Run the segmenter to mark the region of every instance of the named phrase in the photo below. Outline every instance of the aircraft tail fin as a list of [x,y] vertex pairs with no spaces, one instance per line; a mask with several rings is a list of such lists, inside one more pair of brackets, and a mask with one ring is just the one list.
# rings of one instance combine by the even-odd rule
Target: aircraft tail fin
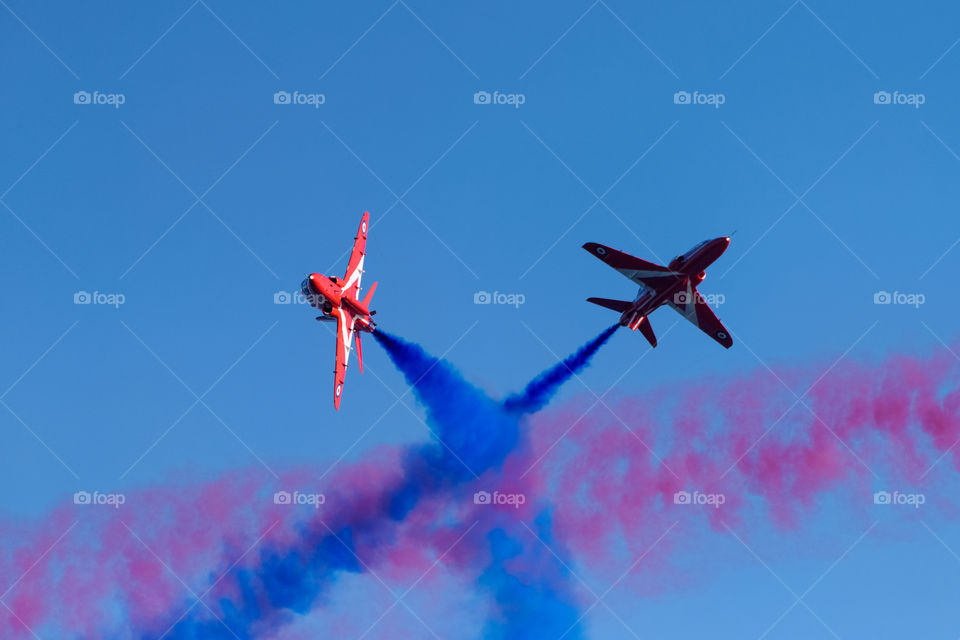
[[362,300],[362,305],[369,310],[369,305],[371,301],[374,292],[377,286],[376,280],[371,286],[368,291],[363,301]]
[[628,301],[616,300],[596,297],[592,297],[587,299],[588,302],[622,313],[631,307],[632,303]]

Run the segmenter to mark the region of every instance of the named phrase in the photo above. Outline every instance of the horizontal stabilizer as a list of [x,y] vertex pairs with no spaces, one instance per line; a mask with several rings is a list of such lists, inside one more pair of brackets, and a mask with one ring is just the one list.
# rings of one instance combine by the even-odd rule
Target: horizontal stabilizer
[[657,347],[657,340],[648,317],[644,317],[639,326],[639,329],[643,335],[651,345],[653,347]]
[[592,297],[587,299],[588,302],[616,311],[622,313],[631,307],[632,303],[628,301]]

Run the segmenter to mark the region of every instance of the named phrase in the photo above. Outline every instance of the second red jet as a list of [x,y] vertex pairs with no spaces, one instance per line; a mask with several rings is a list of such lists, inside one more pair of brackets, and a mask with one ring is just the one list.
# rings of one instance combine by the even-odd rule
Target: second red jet
[[363,372],[361,343],[359,331],[373,332],[376,326],[371,317],[376,313],[368,308],[377,283],[373,283],[363,300],[359,298],[368,229],[369,213],[364,211],[345,275],[342,279],[317,273],[310,273],[301,283],[301,292],[308,303],[323,313],[315,319],[322,321],[337,322],[336,357],[334,399],[335,410],[339,408],[344,380],[355,333],[357,358],[361,374]]
[[696,287],[705,279],[705,269],[721,256],[730,244],[730,237],[721,237],[701,242],[686,253],[676,257],[666,267],[652,263],[598,243],[586,243],[582,247],[641,287],[633,302],[591,297],[589,302],[621,313],[620,324],[636,331],[638,328],[653,348],[658,345],[648,315],[664,304],[668,305],[709,336],[727,349],[734,343],[729,333],[699,293]]

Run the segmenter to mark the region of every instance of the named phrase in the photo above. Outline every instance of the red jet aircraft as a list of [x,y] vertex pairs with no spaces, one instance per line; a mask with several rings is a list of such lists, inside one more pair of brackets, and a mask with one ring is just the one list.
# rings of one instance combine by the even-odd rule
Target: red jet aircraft
[[635,331],[639,328],[644,336],[654,348],[658,345],[648,315],[663,304],[669,305],[697,327],[727,349],[734,343],[728,332],[698,292],[697,287],[705,278],[705,269],[715,261],[729,247],[730,237],[722,237],[701,242],[686,253],[678,256],[666,267],[648,262],[617,250],[597,243],[586,243],[582,247],[640,286],[638,294],[633,302],[590,297],[589,302],[621,313],[620,324]]
[[[361,277],[364,272],[363,267],[368,228],[369,213],[365,212],[362,217],[344,278],[340,279],[316,273],[309,274],[302,282],[301,291],[308,303],[323,313],[315,319],[319,321],[337,322],[336,358],[334,398],[335,409],[339,409],[343,385],[354,336],[357,331],[373,332],[376,326],[371,317],[377,312],[369,310],[369,304],[378,283],[373,283],[362,302],[359,298]],[[356,333],[357,357],[361,374],[363,372],[360,334]]]

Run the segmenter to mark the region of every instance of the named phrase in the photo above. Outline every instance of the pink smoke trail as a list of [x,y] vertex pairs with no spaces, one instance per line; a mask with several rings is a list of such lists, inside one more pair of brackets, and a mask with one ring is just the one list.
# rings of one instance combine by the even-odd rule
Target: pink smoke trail
[[[438,575],[471,589],[493,559],[485,536],[494,529],[509,532],[524,551],[506,560],[513,575],[537,574],[545,551],[536,522],[546,509],[552,517],[554,539],[545,541],[552,551],[579,565],[613,566],[619,553],[642,554],[677,520],[701,519],[714,530],[759,519],[781,529],[793,529],[827,497],[842,497],[866,512],[873,490],[905,486],[938,498],[937,482],[959,469],[960,399],[957,362],[948,353],[929,357],[892,356],[875,365],[843,361],[818,380],[821,368],[778,369],[776,375],[800,393],[804,382],[818,381],[803,399],[809,410],[766,368],[735,378],[672,385],[592,407],[591,397],[531,418],[528,441],[503,464],[452,492],[423,499],[402,522],[384,531],[384,538],[358,541],[357,552],[389,584],[406,585],[418,579],[443,555],[444,572],[424,578],[426,589]],[[53,619],[82,636],[101,637],[103,628],[151,626],[194,593],[202,594],[225,561],[256,564],[255,553],[244,555],[255,543],[292,547],[311,514],[273,504],[272,492],[279,488],[315,488],[326,493],[328,502],[349,501],[356,513],[374,509],[386,488],[396,483],[399,452],[383,450],[372,459],[322,479],[311,469],[289,474],[276,486],[264,487],[239,471],[207,485],[150,490],[130,496],[122,509],[78,512],[72,505],[54,511],[39,527],[6,527],[0,574],[12,588],[1,599],[10,609],[0,608],[0,637],[31,637],[24,624],[44,637]],[[673,503],[677,491],[723,494],[727,500],[718,508],[693,509]],[[667,576],[673,569],[669,537],[645,563],[647,573]],[[473,494],[479,491],[525,496],[523,505],[475,504]],[[358,622],[332,619],[331,623],[354,629]],[[949,501],[936,500],[936,508],[951,513]],[[349,495],[336,495],[335,487],[349,487]]]

